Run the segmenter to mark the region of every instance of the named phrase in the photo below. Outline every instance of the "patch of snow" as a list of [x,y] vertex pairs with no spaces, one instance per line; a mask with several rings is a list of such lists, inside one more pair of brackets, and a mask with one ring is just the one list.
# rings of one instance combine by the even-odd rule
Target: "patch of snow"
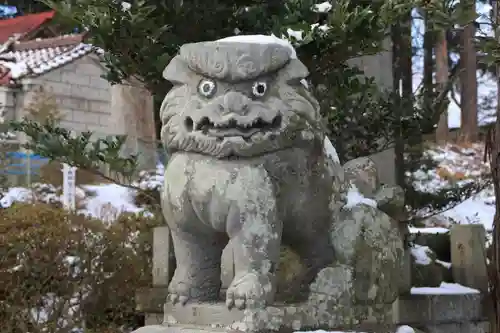
[[353,184],[350,184],[350,187],[347,194],[347,202],[343,207],[343,208],[350,209],[360,204],[364,204],[375,208],[377,207],[377,204],[375,200],[368,198],[364,197],[359,191],[357,187]]
[[470,198],[449,210],[442,213],[443,215],[451,218],[462,224],[474,224],[476,223],[483,224],[487,231],[491,231],[493,228],[493,223],[495,212],[495,206],[490,204],[486,197],[488,198],[488,191],[486,190]]
[[311,25],[311,29],[313,30],[317,29],[324,33],[331,29],[332,28],[328,25],[324,24],[320,25],[319,23],[315,23]]
[[363,332],[347,331],[329,331],[321,330],[317,330],[315,331],[297,331],[294,333],[365,333],[367,332]]
[[20,62],[16,63],[16,62],[1,61],[0,64],[6,67],[10,70],[10,75],[12,79],[16,79],[22,76],[28,72],[28,67],[26,63],[24,62]]
[[328,137],[325,136],[324,142],[324,146],[323,151],[324,149],[324,154],[328,157],[334,162],[336,163],[340,163],[340,160],[336,151],[336,150],[331,142]]
[[421,228],[413,227],[409,227],[409,232],[413,234],[419,234],[417,233],[426,234],[437,234],[446,233],[450,232],[450,230],[446,228],[434,227]]
[[122,11],[127,11],[131,9],[131,4],[128,2],[122,1],[121,4]]
[[229,42],[240,43],[263,44],[278,44],[286,47],[290,49],[291,53],[291,58],[296,60],[297,56],[295,49],[291,43],[285,39],[279,38],[274,35],[235,35],[237,36],[232,36],[224,38],[218,40],[218,42]]
[[115,184],[104,184],[102,185],[87,185],[81,186],[86,190],[93,192],[94,196],[87,197],[84,202],[86,208],[78,212],[94,217],[102,219],[108,222],[122,212],[138,213],[144,210],[136,206],[133,202],[133,192],[131,189]]
[[453,283],[447,283],[443,282],[439,287],[415,287],[411,288],[411,294],[416,295],[451,295],[472,294],[476,294],[480,293],[478,290],[463,286],[459,284]]
[[324,13],[328,12],[332,9],[332,5],[330,2],[326,1],[321,3],[313,5],[313,11],[319,13]]
[[405,325],[403,326],[398,327],[398,328],[395,333],[415,333],[415,331],[412,327]]
[[299,41],[303,40],[303,33],[305,33],[301,30],[294,30],[290,28],[288,28],[287,31],[288,36],[291,37],[295,38],[298,42]]
[[449,269],[452,267],[452,264],[448,262],[442,261],[438,259],[435,260],[436,263],[441,265],[446,268]]
[[432,252],[429,247],[416,244],[414,244],[411,248],[411,254],[414,258],[417,265],[430,265],[432,262],[430,255]]
[[21,187],[13,187],[8,189],[8,190],[3,196],[0,200],[0,208],[7,208],[11,206],[14,202],[28,202],[32,200],[33,196],[33,192],[29,189]]
[[[437,193],[438,191],[464,185],[473,182],[479,182],[489,178],[490,171],[489,164],[483,161],[484,153],[484,144],[479,143],[466,146],[461,146],[453,144],[449,144],[442,146],[433,145],[424,152],[425,156],[437,163],[437,167],[431,167],[423,166],[415,172],[406,176],[412,177],[413,184],[417,190],[429,193]],[[466,224],[478,223],[483,224],[488,231],[491,230],[495,212],[494,205],[495,201],[493,187],[489,185],[487,188],[450,209],[438,215],[455,223]],[[423,211],[418,214],[425,215],[427,211]]]

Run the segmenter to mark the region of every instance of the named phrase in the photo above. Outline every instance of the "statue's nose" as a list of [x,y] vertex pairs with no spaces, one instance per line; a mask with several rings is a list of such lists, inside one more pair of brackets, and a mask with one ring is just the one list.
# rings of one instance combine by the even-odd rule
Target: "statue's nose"
[[246,115],[248,111],[249,105],[251,101],[248,97],[243,94],[236,92],[227,92],[224,96],[221,106],[222,111],[226,113],[234,113],[242,115]]

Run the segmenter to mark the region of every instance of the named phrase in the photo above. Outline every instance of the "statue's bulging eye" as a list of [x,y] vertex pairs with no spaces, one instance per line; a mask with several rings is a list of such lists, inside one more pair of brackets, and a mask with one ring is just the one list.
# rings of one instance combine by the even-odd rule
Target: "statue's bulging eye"
[[267,90],[267,83],[265,82],[255,82],[252,87],[252,92],[254,96],[259,97],[263,97],[265,94]]
[[209,98],[213,96],[215,94],[216,90],[216,84],[214,81],[207,79],[202,79],[198,85],[198,92],[204,97]]

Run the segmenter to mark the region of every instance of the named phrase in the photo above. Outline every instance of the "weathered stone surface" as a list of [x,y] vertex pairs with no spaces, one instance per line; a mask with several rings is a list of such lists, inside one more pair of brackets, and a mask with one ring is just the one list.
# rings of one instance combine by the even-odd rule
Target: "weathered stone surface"
[[378,208],[392,217],[399,217],[404,207],[404,192],[402,188],[398,186],[390,186],[381,184],[378,177],[378,171],[374,162],[369,157],[362,157],[346,162],[343,167],[345,174],[345,178],[353,185],[357,188],[362,195],[375,201]]
[[352,184],[356,186],[363,195],[368,196],[373,196],[380,186],[377,169],[374,162],[369,158],[365,157],[361,157],[347,162],[342,166],[345,172],[346,178],[350,180]]
[[[391,306],[385,305],[352,305],[351,312],[344,310],[345,314],[340,318],[336,315],[339,303],[331,297],[331,295],[316,295],[316,300],[311,299],[307,302],[296,304],[278,304],[270,306],[265,309],[228,310],[224,302],[180,305],[165,304],[165,315],[162,333],[181,332],[191,332],[190,330],[225,332],[250,331],[259,328],[258,332],[274,332],[279,325],[279,332],[306,331],[329,327],[329,331],[352,331],[376,333],[385,333],[394,332],[398,326],[408,325],[415,328],[425,328],[424,332],[463,333],[468,333],[467,328],[472,332],[483,333],[489,332],[487,324],[485,320],[481,294],[433,295],[409,295],[399,298]],[[316,286],[325,285],[339,285],[338,272],[335,273],[337,283],[328,281],[331,277],[332,270],[328,269],[321,273],[325,279],[316,281]],[[158,333],[158,327],[154,327],[152,333]],[[151,333],[146,330],[135,333]],[[332,288],[341,292],[342,288]],[[351,322],[346,318],[354,318]],[[381,318],[384,322],[380,323]]]
[[397,226],[397,222],[381,211],[367,205],[361,204],[350,209],[342,209],[337,221],[332,227],[331,236],[336,255],[338,261],[353,268],[353,273],[352,285],[357,302],[368,302],[376,304],[391,304],[399,294],[399,286],[397,282],[402,279],[403,269],[404,244]]
[[[380,187],[373,161],[359,158],[342,167],[338,161],[327,157],[323,147],[325,139],[318,103],[300,82],[308,75],[307,70],[299,60],[293,58],[289,48],[278,43],[261,44],[223,42],[185,44],[163,73],[174,85],[161,106],[162,139],[170,155],[162,198],[163,211],[171,232],[177,265],[169,290],[171,303],[206,302],[217,301],[221,287],[221,253],[230,238],[234,263],[234,277],[225,293],[227,309],[245,309],[245,325],[251,330],[279,328],[285,319],[272,315],[274,307],[281,250],[285,244],[300,258],[303,269],[289,285],[297,286],[296,294],[305,294],[303,311],[295,310],[291,320],[301,327],[350,325],[372,315],[379,322],[399,292],[404,246],[398,224],[382,211],[374,207],[355,205],[344,209],[349,187],[358,186],[383,207],[402,206],[398,191]],[[363,311],[355,310],[361,301]]]
[[310,298],[306,303],[273,305],[262,309],[228,310],[224,303],[208,304],[202,304],[190,303],[183,307],[166,303],[164,324],[173,326],[177,325],[186,326],[186,325],[227,329],[229,331],[254,332],[291,332],[300,330],[305,331],[329,326],[332,330],[354,330],[358,328],[363,328],[382,326],[394,326],[392,314],[392,305],[385,305],[379,308],[379,312],[383,312],[388,323],[381,324],[374,315],[373,306],[361,305],[356,305],[349,307],[338,307],[339,303],[332,297],[320,297],[316,295],[314,300]]
[[[164,75],[176,85],[166,97],[161,110],[163,123],[162,138],[171,155],[166,171],[163,198],[163,210],[170,227],[177,260],[177,268],[169,287],[172,301],[184,304],[189,300],[206,301],[217,299],[220,288],[220,255],[229,238],[234,240],[233,252],[235,276],[227,291],[227,307],[261,307],[273,301],[276,291],[276,275],[282,243],[290,245],[309,269],[302,277],[304,281],[311,281],[320,269],[333,262],[333,253],[328,234],[334,210],[342,206],[340,195],[343,175],[341,167],[326,159],[321,150],[325,134],[319,130],[321,119],[317,102],[298,81],[307,75],[307,70],[297,59],[290,59],[289,48],[277,44],[257,46],[243,43],[232,44],[210,42],[186,45],[166,69]],[[268,55],[275,58],[269,63]]]

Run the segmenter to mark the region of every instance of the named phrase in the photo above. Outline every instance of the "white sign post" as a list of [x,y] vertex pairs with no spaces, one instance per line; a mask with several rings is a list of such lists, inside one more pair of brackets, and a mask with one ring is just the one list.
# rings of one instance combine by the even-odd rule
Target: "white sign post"
[[72,167],[67,164],[63,164],[63,170],[62,168],[63,176],[63,206],[67,209],[73,211],[76,209],[76,167]]

